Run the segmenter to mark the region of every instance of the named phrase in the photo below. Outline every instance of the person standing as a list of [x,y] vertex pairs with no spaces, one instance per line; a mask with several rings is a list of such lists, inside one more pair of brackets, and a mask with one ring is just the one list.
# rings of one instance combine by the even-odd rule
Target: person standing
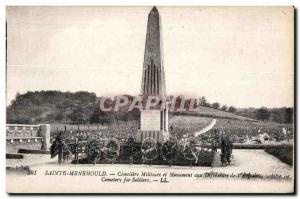
[[226,156],[227,150],[227,144],[225,135],[223,135],[225,134],[221,135],[221,160],[222,166],[226,165],[226,160],[227,154]]
[[228,164],[230,165],[231,163],[231,157],[233,148],[233,144],[232,139],[228,137],[227,141],[228,141],[227,145],[227,149],[226,158]]

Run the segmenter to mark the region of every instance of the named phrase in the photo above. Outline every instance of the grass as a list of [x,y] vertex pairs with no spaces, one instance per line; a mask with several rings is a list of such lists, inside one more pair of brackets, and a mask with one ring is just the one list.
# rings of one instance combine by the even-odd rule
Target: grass
[[229,112],[216,109],[208,107],[200,106],[200,116],[212,117],[216,118],[233,119],[240,120],[244,120],[255,121],[252,119],[237,115],[234,114]]
[[187,130],[187,131],[192,130],[192,131],[195,130],[195,131],[200,130],[209,124],[212,120],[212,118],[203,117],[187,116],[173,116],[173,117],[169,119],[169,126],[171,126],[174,128],[183,128]]

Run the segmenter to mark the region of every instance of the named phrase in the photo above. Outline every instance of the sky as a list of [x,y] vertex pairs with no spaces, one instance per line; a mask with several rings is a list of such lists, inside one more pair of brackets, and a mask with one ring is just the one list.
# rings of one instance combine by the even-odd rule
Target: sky
[[[158,7],[161,17],[163,44],[163,55],[166,80],[167,95],[186,95],[194,97],[205,96],[209,102],[216,102],[241,108],[246,107],[271,107],[294,106],[294,42],[293,7]],[[17,92],[22,93],[41,90],[82,91],[96,92],[97,96],[128,94],[135,95],[140,94],[148,12],[149,13],[152,7],[7,7],[7,92],[6,99],[8,105],[15,97]]]

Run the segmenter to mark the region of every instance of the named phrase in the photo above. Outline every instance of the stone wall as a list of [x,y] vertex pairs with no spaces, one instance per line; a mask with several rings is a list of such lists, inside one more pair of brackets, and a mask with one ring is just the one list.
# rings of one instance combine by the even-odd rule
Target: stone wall
[[7,124],[6,129],[6,138],[23,137],[38,137],[39,132],[40,128],[40,126],[38,125],[15,125]]
[[50,124],[27,125],[20,124],[6,124],[6,149],[7,153],[17,153],[19,149],[45,150],[49,150],[50,144]]
[[7,139],[6,142],[6,153],[17,153],[19,149],[26,149],[39,150],[43,150],[43,138],[31,138],[33,139],[28,138],[26,139]]

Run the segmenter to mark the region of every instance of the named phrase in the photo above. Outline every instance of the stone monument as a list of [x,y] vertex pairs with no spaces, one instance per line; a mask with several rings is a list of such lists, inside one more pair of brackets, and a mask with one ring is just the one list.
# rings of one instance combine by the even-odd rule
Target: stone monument
[[[148,16],[146,39],[144,58],[142,79],[141,94],[144,100],[145,99],[150,96],[156,96],[160,99],[166,99],[165,73],[164,75],[163,57],[162,42],[161,29],[160,16],[158,11],[156,7],[153,7]],[[153,138],[157,143],[162,143],[169,139],[168,124],[168,112],[167,107],[160,108],[156,107],[149,110],[142,109],[140,119],[140,127],[137,136],[137,141],[141,142],[149,137]]]

